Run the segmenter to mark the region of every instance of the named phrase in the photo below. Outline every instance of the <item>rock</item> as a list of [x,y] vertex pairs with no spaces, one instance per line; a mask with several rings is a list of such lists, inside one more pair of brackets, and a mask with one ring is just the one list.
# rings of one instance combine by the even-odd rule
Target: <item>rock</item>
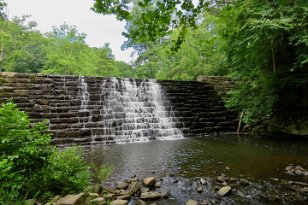
[[130,192],[127,190],[121,190],[119,193],[119,195],[130,195]]
[[168,191],[166,191],[161,194],[162,198],[166,199],[169,198],[170,194],[170,192]]
[[224,182],[225,181],[225,177],[223,176],[218,176],[217,179],[218,182]]
[[99,194],[95,193],[88,193],[88,198],[91,199],[98,198],[99,196]]
[[85,193],[81,193],[77,195],[67,195],[64,197],[57,200],[55,204],[58,205],[83,205],[86,197]]
[[97,197],[99,198],[96,198],[90,201],[90,205],[102,205],[106,204],[106,202],[105,198],[101,197]]
[[141,187],[141,189],[140,189],[142,193],[147,192],[150,190],[148,187]]
[[113,190],[113,189],[109,187],[105,187],[104,190],[104,192],[106,192],[110,193],[115,194],[115,190]]
[[223,182],[222,184],[223,186],[227,186],[229,185],[225,182]]
[[238,180],[236,178],[232,177],[230,177],[229,180],[231,183],[236,182]]
[[302,170],[304,170],[304,168],[300,166],[297,166],[293,169],[298,170],[304,171]]
[[304,187],[297,190],[300,192],[301,193],[308,193],[308,187]]
[[114,194],[110,193],[104,193],[103,196],[104,198],[108,200],[108,199],[112,199],[114,196]]
[[208,200],[204,200],[204,201],[198,204],[199,205],[209,205],[209,201]]
[[128,188],[129,184],[124,182],[117,184],[116,188],[119,189],[124,189]]
[[286,171],[290,170],[294,168],[294,166],[288,166],[285,168],[285,172]]
[[154,177],[147,177],[149,178],[144,178],[142,181],[143,185],[146,187],[153,187],[156,182],[156,178]]
[[152,200],[161,198],[161,196],[159,192],[144,192],[146,193],[141,193],[140,198],[141,199],[148,200]]
[[156,188],[160,188],[161,186],[161,182],[159,181],[155,183],[154,186]]
[[111,205],[127,205],[128,203],[128,201],[126,200],[122,200],[118,199],[113,201],[112,200]]
[[201,184],[203,185],[207,184],[207,181],[203,178],[201,178],[200,181]]
[[245,179],[241,178],[240,181],[241,184],[244,185],[249,185],[249,181]]
[[191,199],[187,201],[185,205],[198,205],[198,202],[194,200]]
[[93,193],[94,191],[92,184],[91,186],[86,187],[83,191],[83,192],[88,193]]
[[24,201],[24,205],[35,205],[36,201],[36,199],[29,199]]
[[146,205],[146,203],[142,200],[139,199],[135,204],[136,205]]
[[307,171],[303,171],[303,175],[306,176],[308,176],[308,171],[306,170]]
[[297,175],[301,175],[302,174],[302,170],[296,169],[295,169],[294,173]]
[[224,196],[230,193],[231,191],[231,187],[229,186],[224,186],[226,187],[222,187],[218,192],[218,193],[220,196]]
[[140,189],[142,185],[141,182],[135,181],[136,182],[132,182],[129,189],[130,193],[134,194],[138,192]]
[[197,188],[196,186],[196,190],[198,193],[202,193],[203,191],[203,187],[199,186]]
[[103,188],[101,185],[102,184],[96,184],[94,185],[93,186],[93,193],[101,194],[100,193],[102,192]]
[[230,169],[230,167],[226,166],[225,169],[227,171],[231,170]]
[[122,195],[117,197],[117,199],[126,200],[130,200],[131,196],[132,195],[126,194],[128,195]]

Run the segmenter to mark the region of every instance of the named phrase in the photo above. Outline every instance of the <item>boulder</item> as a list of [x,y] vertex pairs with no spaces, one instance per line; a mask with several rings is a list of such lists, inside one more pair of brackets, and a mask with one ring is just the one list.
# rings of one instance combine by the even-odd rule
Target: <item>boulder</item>
[[142,181],[143,185],[146,187],[153,187],[156,182],[156,178],[154,177],[147,177],[149,178],[144,178]]
[[154,186],[156,188],[160,188],[161,186],[161,182],[159,181],[155,183]]
[[140,189],[142,185],[141,182],[135,181],[136,182],[132,182],[129,189],[130,193],[134,194],[138,192]]
[[185,205],[198,205],[198,202],[194,200],[191,199],[187,201]]
[[90,205],[105,205],[106,203],[106,202],[105,198],[101,197],[97,197],[99,198],[96,198],[90,201]]
[[81,193],[77,195],[67,195],[64,197],[57,200],[55,204],[58,205],[83,205],[86,198],[86,194],[85,193]]
[[117,184],[116,188],[119,189],[124,189],[128,188],[128,185],[130,184],[123,182],[118,184]]
[[134,204],[137,205],[146,205],[146,203],[144,201],[140,200],[139,200]]
[[114,194],[110,193],[106,193],[102,195],[104,196],[103,197],[108,200],[108,199],[112,199],[114,196]]
[[224,196],[230,193],[231,193],[231,187],[229,186],[224,186],[226,187],[222,187],[218,192],[218,193],[220,196]]
[[141,187],[141,189],[140,189],[142,193],[144,192],[148,192],[150,189],[147,187]]
[[83,191],[83,192],[88,193],[93,193],[94,191],[92,184],[91,186],[86,187]]
[[118,199],[113,201],[112,200],[111,205],[127,205],[128,203],[128,201],[126,200],[125,200]]
[[158,192],[144,192],[146,193],[141,193],[140,198],[141,199],[148,200],[152,200],[161,198],[161,194]]
[[93,187],[93,192],[99,194],[101,193],[103,188],[101,184],[94,184]]
[[126,195],[122,195],[117,197],[117,199],[125,200],[129,200],[131,197],[132,196],[128,194]]

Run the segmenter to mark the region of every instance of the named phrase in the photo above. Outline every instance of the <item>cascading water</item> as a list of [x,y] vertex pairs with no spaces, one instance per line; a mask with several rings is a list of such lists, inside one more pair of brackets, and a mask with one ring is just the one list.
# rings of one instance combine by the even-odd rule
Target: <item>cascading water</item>
[[117,142],[117,143],[136,142],[142,142],[156,139],[159,140],[169,140],[183,138],[182,131],[175,127],[176,118],[172,117],[172,111],[166,111],[164,105],[170,104],[162,93],[160,85],[153,80],[138,81],[127,79],[118,79],[114,78],[104,79],[101,84],[100,102],[96,102],[94,103],[102,105],[99,114],[99,120],[94,122],[94,117],[91,121],[93,111],[88,109],[88,105],[94,102],[90,102],[89,96],[88,85],[82,76],[79,81],[80,83],[80,97],[81,101],[80,112],[90,112],[90,118],[81,123],[86,127],[92,127],[91,133],[92,143]]

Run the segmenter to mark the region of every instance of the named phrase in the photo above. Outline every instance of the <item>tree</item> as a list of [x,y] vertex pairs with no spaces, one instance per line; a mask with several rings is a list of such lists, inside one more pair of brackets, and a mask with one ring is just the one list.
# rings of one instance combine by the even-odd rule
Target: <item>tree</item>
[[37,24],[31,21],[27,23],[25,22],[29,16],[23,16],[19,18],[17,16],[10,21],[6,18],[0,19],[0,40],[1,44],[0,61],[0,69],[2,70],[16,72],[32,72],[36,73],[40,71],[43,65],[44,53],[42,47],[46,41],[44,37],[37,31],[36,32],[35,28]]

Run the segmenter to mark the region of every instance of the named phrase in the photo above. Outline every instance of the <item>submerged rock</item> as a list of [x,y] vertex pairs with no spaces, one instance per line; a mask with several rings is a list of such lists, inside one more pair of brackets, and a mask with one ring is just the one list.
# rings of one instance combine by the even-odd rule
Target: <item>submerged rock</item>
[[226,187],[222,187],[218,192],[218,193],[220,196],[224,196],[230,193],[231,193],[231,187],[229,186],[224,186]]

